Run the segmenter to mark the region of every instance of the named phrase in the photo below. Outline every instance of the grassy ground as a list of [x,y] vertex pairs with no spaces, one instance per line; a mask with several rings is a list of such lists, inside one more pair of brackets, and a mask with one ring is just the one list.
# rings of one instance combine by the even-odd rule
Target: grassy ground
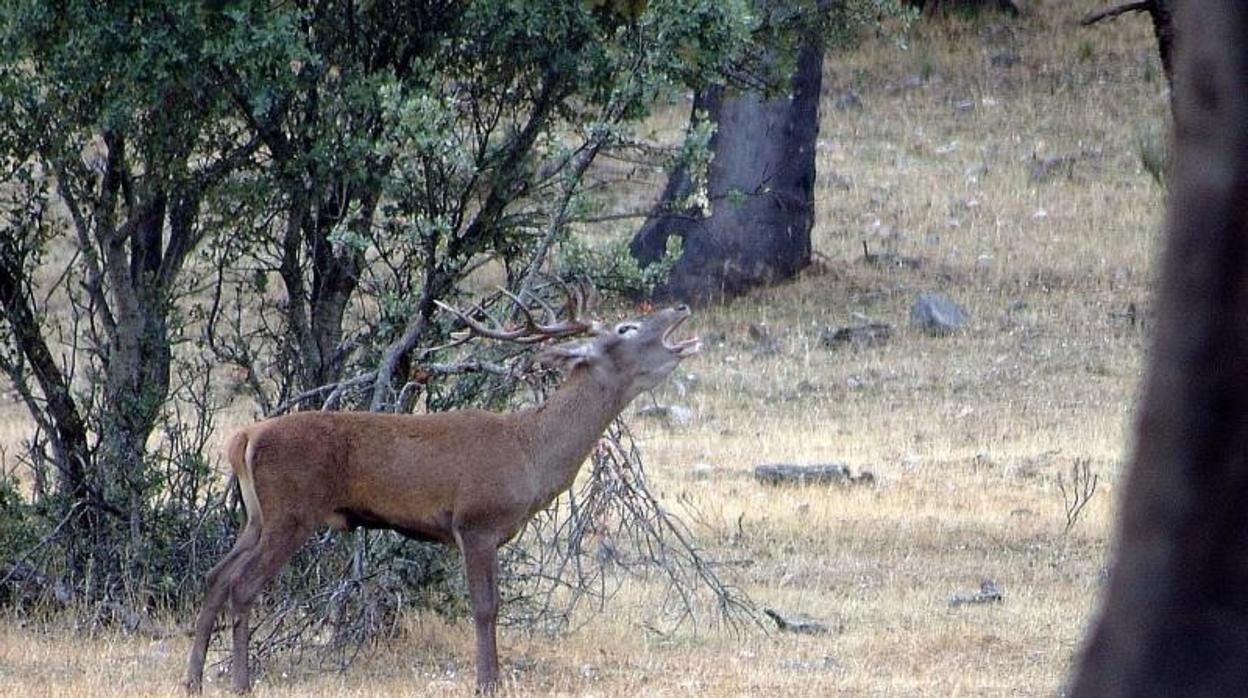
[[[670,501],[686,493],[704,513],[697,530],[718,557],[748,561],[730,574],[763,606],[820,619],[833,629],[828,635],[732,634],[711,628],[662,636],[642,629],[654,620],[647,588],[626,587],[607,614],[581,617],[576,631],[556,637],[504,630],[500,649],[516,693],[583,695],[1040,695],[1056,693],[1075,653],[1103,577],[1110,521],[1149,324],[1124,317],[1131,303],[1145,310],[1164,193],[1141,167],[1140,142],[1165,129],[1166,96],[1149,29],[1141,17],[1083,30],[1073,20],[1098,2],[1037,2],[1033,16],[1007,26],[993,19],[919,27],[904,41],[880,39],[828,60],[819,159],[817,264],[797,281],[697,315],[692,328],[708,340],[705,354],[686,365],[697,379],[687,396],[660,395],[693,408],[695,423],[679,428],[637,421],[654,486]],[[189,642],[7,622],[0,624],[0,693],[43,695],[176,694]],[[309,695],[465,694],[471,682],[471,624],[415,616],[405,638],[338,675],[268,667],[258,694]],[[765,461],[841,462],[876,475],[874,486],[824,489],[762,488],[750,479],[751,467]],[[972,313],[966,333],[931,339],[907,327],[908,306],[923,289],[947,292]],[[851,324],[856,314],[896,325],[899,333],[883,348],[825,349],[818,340],[824,327]],[[1100,489],[1070,532],[1056,478],[1083,460],[1100,476]],[[993,579],[1005,595],[1002,603],[950,607],[949,596],[976,590],[983,579]],[[0,438],[11,444],[27,429],[17,406],[0,410]],[[759,352],[747,328],[764,323],[778,340],[779,352]],[[864,261],[864,241],[871,251],[918,259],[918,268]],[[852,89],[862,107],[838,110],[835,99]]]

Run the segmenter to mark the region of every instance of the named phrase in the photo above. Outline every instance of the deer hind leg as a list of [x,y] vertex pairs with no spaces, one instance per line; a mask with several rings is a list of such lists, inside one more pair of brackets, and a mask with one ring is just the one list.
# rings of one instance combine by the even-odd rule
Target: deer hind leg
[[205,598],[196,622],[194,639],[188,662],[188,668],[185,686],[189,693],[199,693],[202,688],[202,677],[208,644],[221,608],[229,595],[229,580],[241,557],[255,546],[261,536],[259,516],[251,516],[232,548],[207,574]]
[[499,674],[496,640],[496,623],[499,606],[497,546],[493,536],[481,536],[466,532],[456,531],[456,537],[463,556],[476,635],[476,692],[481,693],[492,693],[498,688]]
[[248,647],[250,635],[249,621],[250,611],[257,595],[306,540],[316,527],[316,522],[292,517],[265,526],[256,545],[239,556],[235,565],[226,578],[233,618],[232,657],[233,690],[242,694],[250,689],[250,673],[248,661]]

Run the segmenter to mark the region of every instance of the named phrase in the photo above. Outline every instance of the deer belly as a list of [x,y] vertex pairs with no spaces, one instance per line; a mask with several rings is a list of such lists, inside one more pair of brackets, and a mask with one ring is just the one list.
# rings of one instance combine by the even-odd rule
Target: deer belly
[[451,514],[448,510],[432,517],[388,517],[364,508],[340,508],[333,513],[328,522],[341,530],[348,530],[358,527],[393,530],[411,539],[429,542],[449,543],[452,539],[451,528]]

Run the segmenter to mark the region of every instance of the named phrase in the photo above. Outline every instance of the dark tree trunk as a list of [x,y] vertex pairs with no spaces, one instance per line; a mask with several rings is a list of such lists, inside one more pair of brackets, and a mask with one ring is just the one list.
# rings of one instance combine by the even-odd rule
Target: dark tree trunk
[[1152,20],[1155,35],[1157,39],[1159,55],[1168,84],[1173,87],[1172,75],[1173,71],[1172,55],[1173,39],[1173,24],[1170,0],[1149,0],[1147,9]]
[[[650,216],[630,242],[630,252],[635,259],[647,266],[660,260],[665,255],[667,240],[673,235],[684,239],[700,220],[696,212],[671,210],[662,215]],[[660,198],[661,205],[671,207],[677,202],[684,201],[693,191],[693,184],[687,168],[683,163],[670,173]],[[722,104],[722,87],[712,87],[695,93],[691,109],[687,136],[699,127],[705,116],[711,114],[712,105]],[[710,120],[714,120],[714,116],[707,116]]]
[[[696,96],[694,119],[703,108],[718,127],[709,144],[714,156],[708,174],[708,191],[713,207],[711,216],[699,219],[689,212],[665,214],[649,219],[632,241],[634,256],[645,265],[663,256],[668,237],[676,235],[683,239],[683,251],[662,294],[699,304],[741,294],[752,287],[790,278],[809,263],[811,251],[810,234],[814,218],[815,145],[818,133],[818,110],[822,72],[823,43],[813,40],[800,49],[789,95],[768,99],[754,93],[731,95],[716,87]],[[664,193],[663,202],[677,201],[691,190],[687,172],[673,172]]]
[[1161,269],[1156,336],[1136,428],[1136,442],[1119,515],[1115,560],[1101,609],[1074,676],[1071,695],[1095,697],[1162,695],[1209,696],[1243,695],[1248,682],[1248,4],[1238,0],[1178,4],[1175,76],[1175,165],[1167,242]]
[[[324,201],[315,208],[310,205],[310,198],[300,182],[294,182],[286,212],[289,218],[282,244],[282,260],[279,271],[286,289],[285,315],[290,332],[291,354],[298,378],[296,392],[311,389],[334,382],[341,377],[344,355],[341,345],[343,335],[342,320],[357,286],[364,261],[362,252],[351,249],[336,251],[329,234],[354,203],[362,209],[354,224],[364,229],[371,223],[379,194],[379,187],[356,193],[341,181],[315,182]],[[304,408],[319,408],[319,403],[307,403]]]
[[36,303],[29,290],[29,268],[25,263],[24,255],[18,257],[18,239],[0,240],[0,300],[14,345],[29,367],[45,400],[42,407],[32,398],[30,408],[37,422],[49,431],[58,469],[58,492],[69,497],[72,502],[87,501],[86,464],[91,461],[87,430],[66,378],[42,334]]

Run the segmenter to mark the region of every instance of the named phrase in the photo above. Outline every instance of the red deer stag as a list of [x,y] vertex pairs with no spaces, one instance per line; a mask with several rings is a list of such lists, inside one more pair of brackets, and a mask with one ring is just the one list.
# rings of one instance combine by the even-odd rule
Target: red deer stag
[[487,327],[448,307],[478,336],[529,343],[592,331],[588,340],[546,348],[542,360],[564,368],[564,382],[543,404],[504,415],[475,409],[416,416],[353,412],[305,412],[272,418],[240,429],[228,443],[227,456],[239,482],[248,519],[232,550],[208,573],[206,597],[197,619],[186,681],[188,692],[200,692],[207,645],[220,610],[228,598],[233,619],[232,666],[234,691],[245,692],[251,687],[248,662],[249,612],[258,593],[315,530],[326,524],[344,531],[359,526],[390,529],[412,538],[457,545],[463,557],[476,633],[476,689],[494,691],[499,679],[496,643],[498,548],[516,535],[530,518],[571,486],[582,464],[607,426],[635,396],[661,382],[680,362],[700,349],[698,338],[675,341],[672,335],[691,314],[686,305],[662,310],[636,322],[624,322],[609,328],[576,319],[582,303],[571,303],[571,320],[541,325],[520,306],[526,321],[524,328],[509,330]]

